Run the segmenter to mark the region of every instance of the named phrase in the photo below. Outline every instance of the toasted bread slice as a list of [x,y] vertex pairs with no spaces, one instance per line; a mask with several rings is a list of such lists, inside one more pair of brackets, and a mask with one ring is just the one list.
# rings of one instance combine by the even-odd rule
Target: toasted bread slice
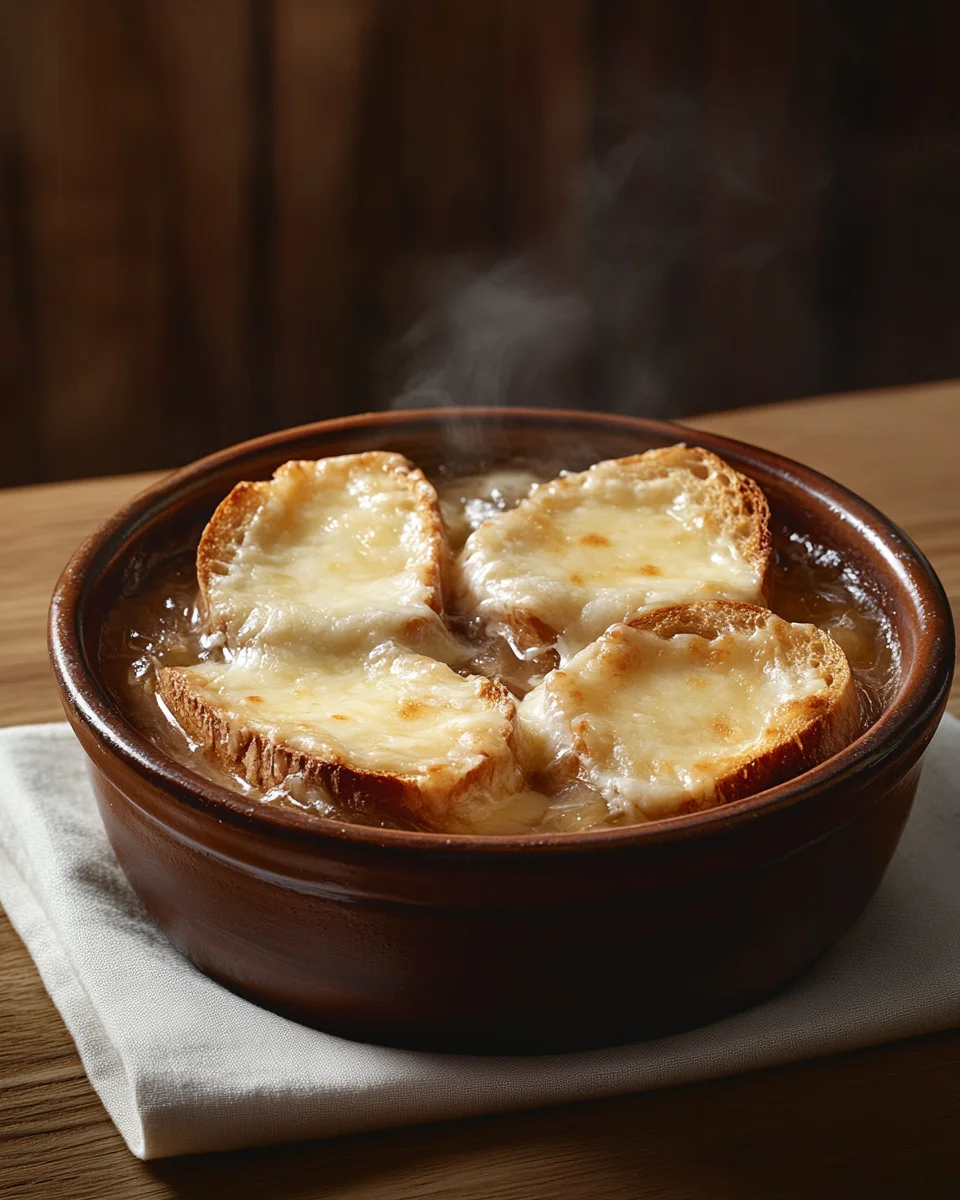
[[614,626],[529,693],[519,708],[525,743],[534,768],[557,783],[576,778],[603,794],[612,815],[631,821],[652,820],[722,804],[770,787],[798,774],[838,751],[856,736],[859,722],[858,704],[848,663],[839,645],[813,625],[789,623],[760,607],[734,602],[714,601],[667,607]]
[[409,637],[442,612],[441,580],[444,566],[444,539],[437,495],[422,473],[400,454],[374,451],[313,461],[289,461],[278,469],[270,481],[238,483],[213,514],[198,545],[197,566],[203,613],[208,633],[221,633],[231,649],[259,641],[276,645],[299,642],[339,647],[359,638],[370,646],[391,637]]
[[458,607],[481,615],[490,630],[507,637],[518,651],[530,655],[560,639],[563,658],[583,647],[610,626],[646,607],[716,598],[762,603],[771,566],[768,505],[759,487],[707,450],[679,445],[620,459],[603,461],[581,473],[563,476],[537,487],[513,509],[485,521],[468,539],[459,560]]
[[157,687],[164,702],[189,738],[200,744],[226,770],[265,790],[281,784],[293,773],[323,787],[339,802],[361,808],[370,804],[445,829],[480,818],[507,800],[522,784],[515,753],[515,703],[506,688],[481,676],[463,677],[439,662],[386,643],[364,657],[295,654],[247,648],[230,662],[206,662],[190,668],[160,668]]

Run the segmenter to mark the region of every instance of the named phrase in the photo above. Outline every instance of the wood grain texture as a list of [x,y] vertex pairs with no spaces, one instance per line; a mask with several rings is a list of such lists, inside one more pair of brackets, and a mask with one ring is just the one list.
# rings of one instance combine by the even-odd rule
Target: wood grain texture
[[[703,314],[708,335],[700,388],[709,377],[719,381],[734,404],[815,391],[830,375],[821,309],[822,256],[829,211],[826,203],[831,175],[831,105],[835,97],[837,42],[828,7],[790,0],[774,5],[738,0],[711,7],[725,18],[717,22],[705,82],[703,141],[708,159],[703,201]],[[783,392],[785,379],[791,380],[792,393]]]
[[252,429],[248,361],[246,250],[249,240],[247,170],[249,113],[246,73],[249,32],[246,0],[213,0],[199,7],[124,0],[41,0],[27,6],[0,0],[2,88],[0,251],[9,264],[0,295],[0,382],[8,383],[26,452],[1,470],[10,482],[108,472],[122,462],[135,469],[172,460],[180,445],[207,446],[220,437],[248,437]]
[[349,229],[357,192],[357,165],[361,67],[375,7],[371,0],[288,0],[275,6],[273,26],[278,64],[275,93],[274,201],[270,322],[265,401],[277,426],[352,411],[350,362],[353,306],[357,285]]
[[[475,349],[487,371],[456,377],[456,401],[569,403],[637,413],[678,415],[823,391],[935,378],[960,372],[960,237],[954,216],[960,196],[959,78],[952,49],[960,32],[960,8],[951,0],[871,4],[741,0],[685,5],[660,0],[204,0],[0,0],[0,390],[19,452],[0,461],[0,481],[10,484],[153,467],[274,427],[390,403],[410,385],[402,361],[405,335],[438,304],[448,314],[457,304],[432,282],[460,269],[486,274],[522,259],[531,283],[500,296],[498,324],[484,328],[482,311],[460,314],[459,351]],[[581,308],[580,339],[568,347],[565,329],[518,344],[513,307],[523,297],[526,325],[536,332],[561,296]],[[576,360],[553,389],[544,381],[559,350]]]
[[103,520],[137,492],[161,476],[157,472],[140,475],[101,479],[83,485],[68,483],[0,490],[0,577],[5,581],[0,593],[0,724],[6,725],[59,719],[61,714],[46,651],[46,615],[53,588],[73,549]]
[[[426,1197],[477,1200],[611,1200],[707,1196],[721,1200],[805,1200],[812,1195],[947,1197],[960,1174],[956,1114],[960,1109],[960,1031],[736,1078],[602,1102],[260,1150],[144,1164],[130,1157],[83,1074],[73,1046],[9,922],[0,919],[0,1196],[81,1200],[195,1197],[398,1200]],[[960,496],[954,484],[956,447],[960,441],[960,383],[714,414],[697,425],[786,453],[837,477],[897,519],[931,557],[958,612],[960,608]],[[57,719],[60,712],[45,662],[44,618],[49,591],[62,564],[80,537],[154,475],[0,491],[0,571],[7,585],[0,597],[0,721]],[[960,694],[955,690],[951,708],[960,713]]]

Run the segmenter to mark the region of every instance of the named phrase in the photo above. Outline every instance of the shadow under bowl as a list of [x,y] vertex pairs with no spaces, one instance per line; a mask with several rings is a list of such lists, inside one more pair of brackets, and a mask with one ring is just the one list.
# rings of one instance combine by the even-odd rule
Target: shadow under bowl
[[[817,473],[772,453],[662,422],[568,411],[479,409],[362,415],[289,430],[225,450],[174,473],[132,501],[78,549],[59,581],[51,607],[50,652],[66,713],[86,753],[105,829],[131,885],[174,944],[208,974],[257,1003],[333,1033],[364,1041],[463,1052],[545,1052],[624,1042],[682,1030],[742,1009],[772,994],[832,945],[860,914],[882,878],[914,799],[923,753],[946,705],[954,663],[953,626],[945,595],[927,560],[899,529],[863,500]],[[107,684],[99,653],[104,622],[118,595],[136,593],[157,557],[197,535],[221,498],[238,480],[267,478],[282,461],[378,449],[401,451],[429,472],[443,466],[458,474],[523,457],[572,469],[683,440],[712,450],[761,484],[776,521],[836,550],[857,572],[889,619],[900,655],[900,678],[880,719],[851,746],[801,777],[724,807],[652,824],[576,834],[501,837],[451,836],[356,826],[258,804],[181,766],[135,727]]]

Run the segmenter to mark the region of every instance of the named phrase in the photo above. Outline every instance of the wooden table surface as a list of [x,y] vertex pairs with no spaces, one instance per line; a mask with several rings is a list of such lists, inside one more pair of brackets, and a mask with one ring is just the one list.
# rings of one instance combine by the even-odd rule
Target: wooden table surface
[[[818,1196],[952,1197],[960,1179],[960,1031],[744,1076],[606,1101],[246,1152],[143,1163],[130,1156],[89,1085],[71,1041],[18,938],[0,913],[0,1196],[92,1198],[200,1197],[349,1198],[368,1200],[454,1197],[500,1200],[708,1197],[712,1200]],[[960,437],[960,382],[806,401],[704,417],[694,424],[786,453],[832,475],[879,506],[911,534],[939,571],[956,613],[960,610],[960,488],[956,485]],[[155,476],[145,475],[0,491],[0,723],[55,720],[61,714],[46,661],[44,622],[49,593],[70,551],[97,522]]]

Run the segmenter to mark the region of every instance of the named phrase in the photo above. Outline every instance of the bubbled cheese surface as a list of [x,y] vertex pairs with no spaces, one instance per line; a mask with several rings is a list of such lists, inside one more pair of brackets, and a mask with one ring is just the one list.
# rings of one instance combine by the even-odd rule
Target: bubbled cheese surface
[[545,483],[514,509],[484,523],[465,543],[462,565],[463,576],[480,613],[493,618],[515,611],[530,614],[561,635],[561,650],[575,651],[616,623],[649,606],[721,598],[757,603],[762,582],[759,568],[741,552],[719,520],[690,493],[691,473],[681,468],[656,479],[637,479],[615,462],[606,462],[578,475]]
[[791,724],[798,705],[828,690],[823,675],[788,649],[801,628],[816,636],[813,626],[794,627],[772,615],[765,626],[749,633],[725,633],[711,639],[687,633],[666,638],[619,624],[532,690],[519,707],[525,740],[540,769],[575,754],[582,779],[601,793],[612,811],[634,820],[656,819],[676,812],[686,799],[698,805],[713,798],[716,784],[738,763],[752,759],[780,739],[783,724]]
[[189,669],[190,684],[210,704],[236,715],[241,725],[271,740],[326,762],[342,762],[359,771],[415,777],[437,790],[466,775],[488,755],[503,757],[504,741],[512,730],[509,716],[480,697],[486,680],[461,676],[441,662],[385,644],[364,657],[294,654],[247,648],[230,662],[206,662]]
[[372,644],[396,632],[404,622],[433,619],[429,578],[437,553],[435,532],[428,527],[415,493],[404,483],[405,475],[383,470],[343,470],[336,458],[312,464],[295,463],[278,471],[225,570],[214,578],[211,589],[217,609],[232,612],[237,640],[242,643],[258,638],[278,644],[316,641],[343,642],[357,636]]

